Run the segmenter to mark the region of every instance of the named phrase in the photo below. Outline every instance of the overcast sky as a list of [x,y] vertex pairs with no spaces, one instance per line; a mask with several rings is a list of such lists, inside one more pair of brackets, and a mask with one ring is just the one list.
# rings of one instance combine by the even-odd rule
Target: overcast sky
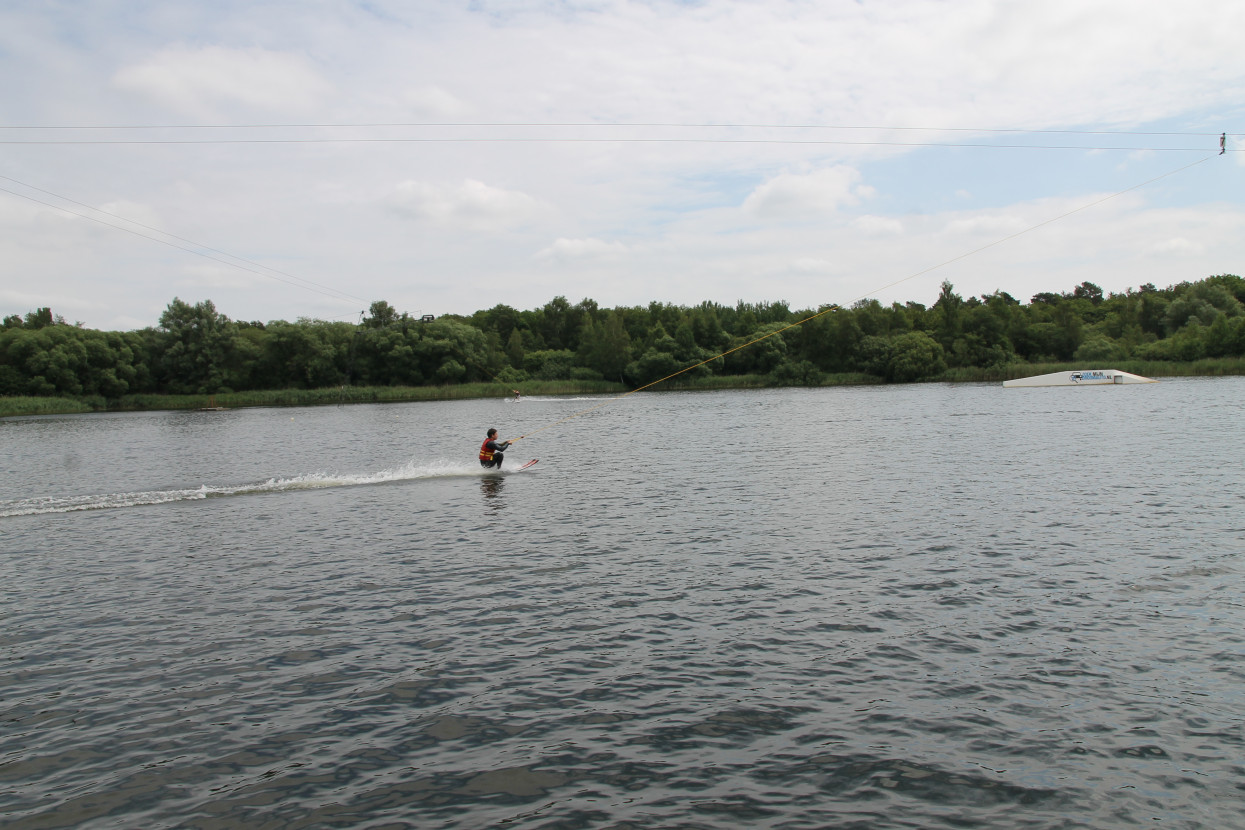
[[209,300],[235,320],[356,319],[373,299],[416,314],[469,313],[501,303],[528,310],[559,296],[615,305],[784,300],[797,309],[861,299],[932,303],[944,278],[966,297],[1003,289],[1021,300],[1091,281],[1110,292],[1245,271],[1245,48],[1245,3],[1224,0],[848,1],[835,0],[481,2],[273,0],[7,0],[0,16],[0,314],[23,313],[42,306],[94,328],[121,330],[153,326],[171,299]]

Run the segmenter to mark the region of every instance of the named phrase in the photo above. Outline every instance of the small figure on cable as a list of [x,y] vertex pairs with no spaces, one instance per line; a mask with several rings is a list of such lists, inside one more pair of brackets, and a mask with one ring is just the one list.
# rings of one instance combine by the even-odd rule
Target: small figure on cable
[[516,389],[511,391],[513,391],[514,399],[517,403],[520,399],[520,391]]
[[497,430],[491,427],[487,432],[487,436],[480,449],[479,458],[481,466],[485,468],[494,468],[501,469],[504,458],[503,451],[510,447],[511,441],[496,441]]

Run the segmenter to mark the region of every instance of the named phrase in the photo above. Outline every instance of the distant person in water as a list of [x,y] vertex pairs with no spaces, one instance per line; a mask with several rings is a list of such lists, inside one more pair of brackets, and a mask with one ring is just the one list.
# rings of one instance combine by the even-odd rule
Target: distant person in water
[[482,467],[500,469],[504,460],[503,450],[507,449],[512,441],[496,441],[497,430],[491,427],[487,432],[487,436],[480,449],[479,458]]
[[512,390],[513,392],[515,402],[520,400],[520,394],[519,390],[515,389],[517,390]]

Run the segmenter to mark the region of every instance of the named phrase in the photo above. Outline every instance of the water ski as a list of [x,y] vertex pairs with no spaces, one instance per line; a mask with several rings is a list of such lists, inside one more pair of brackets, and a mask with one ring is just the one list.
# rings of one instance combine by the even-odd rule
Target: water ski
[[532,459],[516,469],[523,470],[528,468],[536,464],[539,459]]

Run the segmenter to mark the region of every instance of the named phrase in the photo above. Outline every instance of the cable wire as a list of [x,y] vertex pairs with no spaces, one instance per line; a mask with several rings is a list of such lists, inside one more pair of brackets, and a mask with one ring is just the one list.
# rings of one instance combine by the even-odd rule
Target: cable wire
[[[1170,171],[1037,223],[1029,227],[957,256],[894,281],[851,301],[853,303],[912,279],[916,278],[1053,223],[1160,180],[1192,168],[1216,156],[1212,155]],[[608,399],[600,404],[574,413],[512,440],[517,441],[539,433],[577,417],[589,413],[628,396],[647,389],[718,359],[826,315],[842,307],[833,303],[814,314],[750,341],[637,388]]]
[[[256,269],[268,267],[252,263],[256,268],[247,267],[193,248],[182,245],[126,227],[108,222],[100,218],[66,208],[1,186],[0,191],[76,216],[162,244],[217,262],[221,264],[264,277],[327,296],[339,301],[346,299],[357,302],[361,299],[334,289],[304,280],[298,282],[292,281],[302,279],[300,278],[287,279]],[[175,239],[180,239],[194,245],[199,244],[194,242],[177,237],[170,234],[165,234]],[[239,257],[233,257],[243,262],[251,262]],[[132,223],[141,227],[149,227],[136,222]],[[200,246],[206,250],[215,251],[207,246]],[[104,211],[98,211],[106,215],[114,216]],[[0,176],[9,181],[17,181],[6,177]],[[232,255],[217,251],[225,256],[232,256]],[[65,199],[75,204],[81,204],[71,200]],[[162,230],[157,233],[164,233]],[[88,208],[92,210],[98,209]]]
[[[568,129],[607,130],[654,129],[700,130],[847,131],[949,133],[971,133],[983,135],[1162,137],[1212,139],[1225,133],[1168,131],[1037,129],[1014,128],[805,124],[653,122],[557,122],[490,121],[484,122],[397,122],[277,124],[197,124],[71,125],[20,125],[0,126],[0,130],[30,131],[144,131],[163,130],[210,131],[392,129]],[[1195,152],[1205,147],[1109,146],[1077,144],[1009,143],[946,141],[858,140],[826,138],[738,137],[734,138],[657,136],[616,137],[495,135],[491,136],[303,137],[275,138],[66,138],[0,139],[3,145],[152,145],[453,143],[661,143],[905,147],[1111,151]]]
[[88,125],[0,125],[0,129],[29,130],[142,130],[163,129],[208,130],[227,129],[308,129],[483,127],[556,128],[661,128],[706,129],[851,130],[994,133],[1005,134],[1025,133],[1030,134],[1107,135],[1215,137],[1221,132],[1040,129],[1012,128],[908,126],[863,125],[683,122],[493,122],[389,122],[277,124],[180,124]]
[[[1204,152],[1206,147],[1089,146],[1085,145],[1027,144],[1001,144],[970,142],[865,141],[821,139],[770,139],[652,138],[466,137],[437,138],[433,137],[407,137],[403,138],[302,138],[158,139],[0,140],[0,145],[29,145],[52,146],[87,145],[199,145],[400,144],[665,144],[779,145],[960,148],[1152,152]],[[1229,148],[1229,152],[1240,152],[1240,148]]]
[[[306,283],[297,287],[314,287],[310,290],[321,289],[339,294],[343,297],[361,302],[368,302],[363,299],[324,285],[278,270],[246,258],[237,256],[224,251],[162,230],[92,206],[61,195],[0,174],[0,179],[14,183],[30,189],[79,206],[98,213],[115,218],[128,223],[195,246],[204,250],[210,251],[274,273],[298,281],[290,284]],[[122,230],[126,229],[107,223],[103,223]],[[183,251],[187,249],[175,245]],[[251,269],[242,269],[249,271]]]

